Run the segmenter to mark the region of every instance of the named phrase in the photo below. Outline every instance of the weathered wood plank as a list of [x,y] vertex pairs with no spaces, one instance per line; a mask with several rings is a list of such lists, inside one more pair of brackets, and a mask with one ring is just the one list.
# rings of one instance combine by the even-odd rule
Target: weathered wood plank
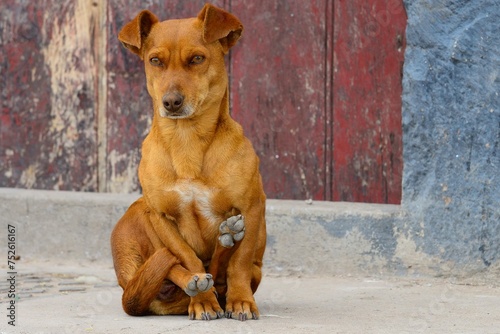
[[0,136],[0,178],[1,186],[50,189],[96,191],[95,167],[96,163],[96,125],[94,115],[94,107],[96,98],[94,68],[94,56],[92,48],[93,26],[93,11],[91,3],[74,0],[37,2],[8,0],[1,3],[1,37],[0,53],[2,105]]
[[334,111],[333,167],[334,175],[332,185],[333,200],[385,203],[399,203],[401,199],[402,159],[402,134],[401,119],[402,67],[404,57],[406,14],[401,0],[355,0],[353,1],[334,1],[334,79],[333,83]]
[[232,110],[234,118],[241,122],[247,135],[251,140],[261,160],[261,168],[265,190],[270,198],[317,199],[324,199],[325,179],[325,104],[325,11],[326,1],[251,1],[235,0],[231,2],[231,10],[242,19],[246,29],[240,44],[235,47],[232,54],[231,85]]

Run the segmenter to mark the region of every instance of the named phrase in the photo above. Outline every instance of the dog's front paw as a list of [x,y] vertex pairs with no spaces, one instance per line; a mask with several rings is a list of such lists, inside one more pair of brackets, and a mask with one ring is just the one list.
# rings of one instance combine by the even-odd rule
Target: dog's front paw
[[229,217],[226,221],[222,222],[219,228],[220,234],[219,241],[222,246],[226,248],[231,248],[234,244],[234,243],[243,239],[245,232],[245,225],[244,218],[241,214],[235,216]]
[[184,289],[185,293],[192,297],[197,295],[198,293],[207,291],[212,287],[214,283],[213,278],[211,274],[195,274],[197,275],[193,275],[191,279],[188,283],[186,288]]

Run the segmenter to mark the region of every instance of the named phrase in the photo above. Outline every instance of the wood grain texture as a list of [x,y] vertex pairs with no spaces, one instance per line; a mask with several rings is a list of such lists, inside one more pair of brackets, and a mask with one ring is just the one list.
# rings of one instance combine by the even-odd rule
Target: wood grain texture
[[333,130],[333,174],[332,188],[333,200],[384,203],[401,203],[402,154],[401,100],[402,88],[402,69],[404,56],[406,15],[402,2],[397,0],[356,0],[354,1],[334,1],[334,53],[333,96],[334,119]]
[[88,2],[67,0],[39,2],[25,1],[2,1],[1,7],[2,17],[2,32],[0,52],[2,106],[0,139],[0,177],[2,186],[50,189],[96,191],[95,167],[96,161],[96,125],[93,112],[96,98],[92,38],[93,30],[92,9]]
[[231,56],[232,66],[231,75],[232,111],[234,118],[242,124],[246,134],[251,140],[261,160],[261,170],[266,193],[273,198],[316,199],[324,199],[325,161],[324,157],[325,131],[324,87],[325,83],[325,1],[231,1],[231,10],[242,18],[246,29],[240,44],[235,47]]

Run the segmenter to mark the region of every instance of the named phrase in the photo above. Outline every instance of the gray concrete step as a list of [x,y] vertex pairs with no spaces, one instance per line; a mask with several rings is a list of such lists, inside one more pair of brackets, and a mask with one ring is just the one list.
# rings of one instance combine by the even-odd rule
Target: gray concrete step
[[[378,273],[393,270],[392,266],[394,256],[404,257],[404,254],[395,254],[394,226],[405,218],[400,206],[337,202],[317,202],[268,200],[266,214],[268,239],[264,265],[269,274],[300,274],[311,275],[334,274]],[[124,212],[140,195],[136,194],[109,194],[0,188],[0,214],[3,224],[12,224],[16,229],[18,254],[23,258],[30,260],[53,258],[103,262],[109,264],[111,260],[109,240],[112,229]],[[6,240],[7,227],[0,229],[0,240]]]

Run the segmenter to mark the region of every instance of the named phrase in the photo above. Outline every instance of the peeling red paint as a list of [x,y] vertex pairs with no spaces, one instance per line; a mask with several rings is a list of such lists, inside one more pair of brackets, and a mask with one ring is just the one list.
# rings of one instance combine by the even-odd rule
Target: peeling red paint
[[246,28],[241,41],[232,52],[231,88],[232,112],[235,119],[242,123],[245,131],[252,141],[261,160],[261,169],[266,192],[271,197],[305,199],[309,198],[324,199],[325,162],[322,154],[324,147],[324,66],[325,44],[324,39],[325,15],[315,15],[319,8],[324,8],[325,1],[250,2],[242,1],[232,1],[232,10],[241,17]]
[[[58,100],[64,106],[74,106],[67,98],[53,91],[52,81],[56,80],[49,64],[68,60],[52,58],[48,59],[46,51],[52,43],[58,43],[60,38],[67,38],[69,42],[73,36],[67,36],[61,29],[59,37],[52,34],[54,27],[61,28],[74,19],[76,7],[73,1],[47,3],[40,7],[37,2],[25,1],[2,3],[2,19],[10,34],[1,38],[7,43],[1,46],[2,71],[3,75],[2,86],[2,116],[0,158],[0,186],[51,189],[82,190],[95,190],[93,161],[87,157],[92,156],[96,145],[94,138],[89,137],[87,128],[93,125],[93,102],[96,98],[93,91],[88,91],[79,82],[71,81],[74,86],[68,85],[69,81],[59,84],[66,90],[76,95],[84,108],[68,108],[60,111],[62,117],[72,118],[76,115],[85,122],[80,125],[81,129],[64,128],[60,131],[54,131],[52,124],[55,111],[63,106],[53,104],[56,96],[60,96]],[[60,50],[76,54],[82,57],[92,58],[85,50],[86,45],[79,45],[73,49]],[[85,72],[93,69],[81,67],[78,69]],[[60,12],[61,5],[66,9]],[[64,70],[62,64],[59,69]]]
[[365,201],[381,203],[399,203],[401,199],[402,157],[401,98],[402,91],[401,79],[404,56],[404,41],[406,22],[406,14],[401,1],[387,0],[377,0],[365,1],[334,1],[335,58],[333,87],[334,105],[333,151],[334,175],[332,186],[333,200],[352,201]]

